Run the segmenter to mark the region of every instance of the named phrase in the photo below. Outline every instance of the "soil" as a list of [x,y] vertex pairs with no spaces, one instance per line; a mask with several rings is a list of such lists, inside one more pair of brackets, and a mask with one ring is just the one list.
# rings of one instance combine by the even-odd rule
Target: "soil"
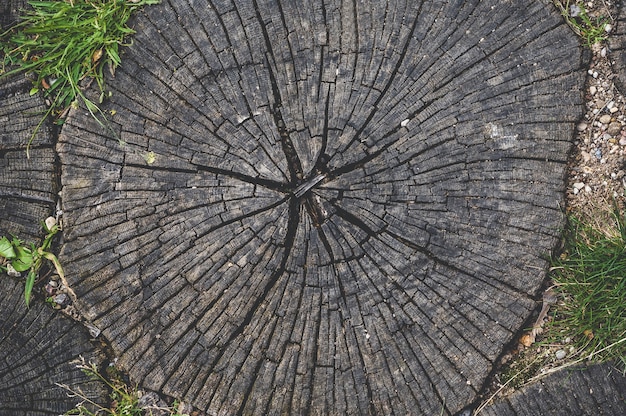
[[[612,58],[608,38],[612,35],[610,30],[606,34],[607,40],[591,45],[592,58],[587,78],[585,99],[586,103],[586,110],[577,127],[577,132],[574,142],[575,147],[570,159],[567,193],[567,209],[570,214],[592,218],[597,216],[598,211],[610,211],[614,201],[624,202],[626,179],[625,173],[626,131],[626,100],[614,84],[615,72],[615,63]],[[614,24],[617,12],[613,1],[589,2],[588,13],[593,18],[608,17],[611,31]]]

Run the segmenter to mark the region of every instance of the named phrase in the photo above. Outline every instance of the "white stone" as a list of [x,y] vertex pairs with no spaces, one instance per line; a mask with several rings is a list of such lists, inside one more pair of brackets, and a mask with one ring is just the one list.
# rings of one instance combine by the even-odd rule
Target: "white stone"
[[591,155],[587,152],[585,151],[581,151],[581,156],[583,160],[584,163],[588,163],[591,158]]

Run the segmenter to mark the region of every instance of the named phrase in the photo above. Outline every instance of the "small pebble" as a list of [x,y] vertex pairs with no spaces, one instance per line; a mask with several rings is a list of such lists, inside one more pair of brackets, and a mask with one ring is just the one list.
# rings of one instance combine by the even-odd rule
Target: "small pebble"
[[579,190],[585,187],[585,184],[581,182],[578,182],[573,184],[573,188],[576,190]]
[[624,136],[622,136],[619,141],[619,144],[623,146],[626,146],[626,137]]
[[591,193],[592,189],[589,185],[586,185],[585,188],[584,187],[586,193]]
[[611,32],[613,27],[612,26],[611,24],[606,24],[604,28],[605,32],[609,33],[610,32]]
[[583,122],[583,123],[578,124],[577,129],[577,130],[581,132],[587,129],[588,125],[587,124]]
[[589,90],[592,95],[595,95],[597,91],[597,88],[595,86],[591,86],[590,85]]
[[604,48],[602,48],[600,52],[600,56],[604,58],[605,56],[606,58],[607,50],[605,46]]
[[64,294],[58,294],[54,296],[52,300],[57,304],[62,305],[69,304],[70,302],[68,295]]
[[601,149],[596,149],[595,151],[595,155],[598,160],[602,159],[602,153]]
[[611,119],[611,116],[607,114],[600,116],[599,120],[602,124],[606,124],[610,123]]
[[610,108],[609,112],[612,114],[616,113],[616,112],[620,110],[616,107],[611,107],[613,108]]
[[53,217],[49,217],[45,219],[45,225],[48,230],[51,230],[56,224],[56,219]]
[[558,350],[557,352],[556,350],[555,357],[559,360],[565,358],[566,354],[567,353],[563,350]]
[[587,152],[585,151],[581,151],[581,156],[582,158],[584,163],[586,163],[591,159],[591,155]]

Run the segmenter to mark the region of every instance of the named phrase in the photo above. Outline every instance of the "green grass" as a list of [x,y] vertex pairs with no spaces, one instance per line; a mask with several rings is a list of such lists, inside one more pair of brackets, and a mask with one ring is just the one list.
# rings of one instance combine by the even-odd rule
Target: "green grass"
[[179,402],[175,401],[171,407],[142,407],[140,403],[140,392],[135,388],[131,388],[124,382],[123,378],[117,369],[113,366],[107,367],[104,376],[99,370],[95,363],[88,363],[81,357],[77,362],[77,368],[81,369],[84,373],[92,379],[104,383],[110,391],[110,397],[111,401],[109,407],[105,407],[88,398],[87,395],[80,390],[76,390],[66,384],[57,383],[57,385],[67,390],[69,395],[81,399],[75,408],[65,413],[65,415],[92,416],[148,416],[153,414],[153,410],[156,414],[166,414],[169,416],[189,416],[187,413],[183,414],[178,410]]
[[555,340],[559,338],[570,337],[580,352],[580,357],[590,357],[597,360],[619,359],[626,366],[626,218],[623,212],[616,209],[613,216],[613,223],[601,230],[573,217],[570,221],[570,226],[566,236],[566,251],[554,262],[551,276],[563,300],[555,308],[552,321],[547,330],[546,337]]
[[607,39],[606,25],[610,22],[609,18],[602,16],[594,17],[590,17],[584,1],[554,0],[554,3],[561,13],[572,30],[584,40],[586,46],[590,47],[595,44],[603,41]]
[[[82,100],[95,119],[103,115],[98,106],[107,96],[104,78],[107,69],[112,75],[121,62],[120,48],[125,45],[127,36],[135,32],[126,24],[132,12],[142,6],[157,3],[161,0],[30,0],[31,10],[25,11],[19,23],[0,35],[2,55],[2,66],[0,70],[0,77],[23,72],[32,74],[34,82],[31,95],[41,91],[51,102],[50,108],[34,131],[29,144],[45,119],[51,114],[58,120],[68,107],[78,105],[78,100]],[[98,87],[100,95],[98,104],[86,98],[83,91],[94,79]]]
[[5,236],[0,238],[0,270],[12,277],[21,277],[21,272],[27,272],[25,283],[24,297],[27,308],[29,306],[34,285],[39,276],[39,272],[45,259],[51,263],[60,277],[64,279],[64,272],[58,260],[54,254],[49,251],[53,238],[60,229],[56,222],[55,218],[49,217],[42,225],[46,234],[40,246],[33,244],[28,245],[13,235],[12,240]]

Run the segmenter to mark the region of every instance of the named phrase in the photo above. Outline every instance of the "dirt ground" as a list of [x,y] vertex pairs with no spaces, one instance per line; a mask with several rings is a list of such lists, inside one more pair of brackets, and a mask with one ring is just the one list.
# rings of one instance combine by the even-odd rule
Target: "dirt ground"
[[586,110],[577,127],[577,133],[574,143],[575,147],[570,160],[567,194],[567,212],[593,218],[597,217],[599,210],[610,209],[614,199],[623,202],[626,184],[624,159],[626,150],[626,102],[623,96],[613,83],[615,76],[615,63],[612,57],[608,39],[611,35],[617,12],[613,3],[608,1],[588,2],[588,10],[590,17],[596,18],[607,17],[609,26],[606,34],[607,40],[591,45],[592,57],[587,77],[585,98]]

